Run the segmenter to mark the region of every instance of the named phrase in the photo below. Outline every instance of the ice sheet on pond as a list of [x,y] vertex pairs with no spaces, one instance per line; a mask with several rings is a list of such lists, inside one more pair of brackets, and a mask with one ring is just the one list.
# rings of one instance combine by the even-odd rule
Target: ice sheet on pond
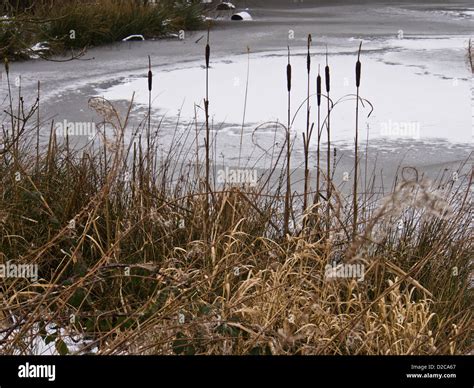
[[[368,104],[360,111],[360,138],[365,139],[369,129],[370,139],[386,139],[388,143],[399,139],[432,142],[446,140],[453,143],[470,144],[473,140],[471,110],[471,77],[463,58],[468,37],[441,37],[408,37],[369,41],[364,43],[362,55],[362,79],[360,91],[362,97],[370,101],[374,106],[373,114],[367,118],[371,110]],[[259,124],[276,121],[287,124],[286,66],[287,62],[286,50],[272,52],[251,54],[245,122],[245,132],[249,135]],[[247,54],[211,60],[209,94],[211,118],[215,128],[220,128],[221,143],[235,145],[243,120],[245,95],[247,86]],[[155,78],[152,104],[156,114],[165,115],[171,123],[179,116],[182,123],[191,122],[195,114],[195,104],[201,123],[205,118],[202,110],[205,87],[205,69],[201,61],[180,66],[158,68],[154,69]],[[354,79],[357,39],[349,39],[343,50],[331,50],[329,60],[331,71],[331,98],[335,101],[344,96],[355,93],[355,83]],[[127,76],[127,81],[97,90],[97,94],[111,100],[128,100],[135,91],[135,103],[148,105],[147,80],[141,72]],[[354,138],[355,100],[350,97],[335,107],[332,116],[332,140],[349,143]],[[291,111],[293,116],[307,96],[306,54],[304,50],[292,51],[293,86]],[[320,45],[314,45],[312,59],[311,93],[315,93],[316,75],[319,63],[324,82],[324,48]],[[301,134],[306,128],[306,109],[304,105],[294,119],[292,130],[298,137],[295,147],[296,153],[302,149]],[[272,143],[275,139],[264,132],[259,131],[263,145]],[[316,120],[316,97],[311,97],[312,121]],[[324,120],[326,108],[323,103],[321,114]],[[222,136],[229,136],[226,142]]]

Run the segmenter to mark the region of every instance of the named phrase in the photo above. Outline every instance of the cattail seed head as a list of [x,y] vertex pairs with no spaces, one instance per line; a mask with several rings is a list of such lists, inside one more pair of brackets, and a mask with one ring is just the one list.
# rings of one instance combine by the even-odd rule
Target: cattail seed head
[[209,68],[210,58],[210,47],[209,42],[206,46],[205,52],[206,64],[206,68]]
[[321,104],[321,95],[322,91],[321,78],[320,74],[318,74],[317,79],[316,85],[317,87],[317,105],[320,106]]
[[151,60],[149,55],[149,63],[148,80],[148,89],[151,93],[152,89],[152,81],[153,77],[151,69]]
[[356,86],[358,89],[360,85],[361,75],[361,65],[360,58],[362,42],[360,42],[359,50],[358,53],[358,57],[356,65]]
[[152,91],[152,73],[151,69],[148,73],[148,90],[151,91]]
[[356,87],[358,88],[360,86],[361,72],[361,62],[359,61],[357,61],[356,66]]
[[289,93],[291,90],[291,83],[292,69],[290,64],[288,64],[287,67],[287,89]]
[[307,70],[308,74],[310,73],[311,65],[310,47],[311,46],[312,38],[311,34],[309,34],[308,37],[307,54]]
[[328,63],[328,56],[327,45],[326,48],[326,59],[325,76],[325,80],[326,92],[329,93],[330,91],[330,69]]
[[208,24],[207,33],[207,42],[205,50],[205,56],[206,66],[207,70],[209,68],[210,58],[210,23]]
[[287,89],[289,93],[291,90],[291,84],[292,70],[290,62],[290,52],[288,47],[288,56],[287,73]]
[[9,62],[7,57],[5,57],[4,60],[5,70],[8,76],[9,72]]
[[329,93],[330,91],[330,69],[328,65],[325,68],[325,80],[326,92]]

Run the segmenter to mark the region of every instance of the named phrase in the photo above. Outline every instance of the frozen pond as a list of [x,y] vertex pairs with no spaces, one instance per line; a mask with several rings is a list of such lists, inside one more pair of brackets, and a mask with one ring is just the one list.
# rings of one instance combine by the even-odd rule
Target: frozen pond
[[[291,47],[293,75],[292,116],[306,97],[306,35],[313,35],[311,93],[315,93],[315,81],[318,65],[323,69],[327,44],[331,69],[331,97],[334,101],[355,92],[354,71],[359,42],[363,41],[361,95],[374,105],[370,118],[368,106],[360,110],[360,138],[362,144],[368,136],[372,155],[381,154],[378,162],[384,169],[393,168],[411,151],[406,163],[439,171],[442,166],[460,162],[470,154],[473,145],[472,78],[466,59],[467,44],[473,29],[473,7],[468,1],[411,3],[405,2],[350,4],[341,2],[314,7],[317,1],[308,1],[303,4],[290,4],[283,0],[248,3],[254,21],[244,22],[218,21],[211,31],[210,112],[215,143],[213,158],[222,162],[235,163],[240,153],[250,163],[265,168],[265,163],[261,160],[262,150],[282,141],[284,129],[275,125],[267,125],[254,132],[257,126],[269,121],[287,124],[286,74],[287,44]],[[31,100],[36,94],[37,80],[41,81],[42,95],[41,116],[48,134],[50,120],[74,122],[100,122],[100,118],[87,105],[91,96],[104,96],[124,108],[135,91],[135,105],[132,113],[131,128],[142,121],[148,104],[147,75],[148,54],[152,59],[154,78],[152,106],[154,128],[160,123],[159,140],[165,150],[176,140],[175,129],[182,133],[193,131],[195,111],[200,130],[204,119],[205,76],[204,61],[205,31],[186,34],[185,40],[164,40],[124,43],[91,49],[81,61],[63,62],[30,61],[11,65],[11,79],[21,78],[22,90]],[[354,137],[355,101],[350,100],[335,106],[332,117],[332,137],[335,147],[347,155],[347,166],[353,164],[350,160]],[[306,127],[306,114],[304,105],[295,118],[292,128],[294,143],[294,168],[299,167],[302,160],[302,133]],[[311,97],[311,122],[316,120],[316,98]],[[244,121],[244,108],[248,64],[249,68],[248,94]],[[0,86],[3,98],[7,90],[4,81]],[[242,126],[244,135],[242,150],[239,149]],[[327,112],[324,103],[321,112],[323,119]],[[251,51],[249,62],[246,50],[248,45]],[[323,130],[322,142],[327,141]]]
[[[368,104],[360,110],[360,139],[375,140],[379,148],[395,149],[400,146],[400,140],[433,143],[444,141],[459,145],[472,145],[473,136],[472,127],[471,77],[464,60],[468,37],[458,36],[412,37],[363,40],[361,96],[371,102],[375,108],[369,118],[370,109]],[[209,72],[210,114],[220,150],[230,161],[238,156],[241,129],[243,123],[247,151],[251,150],[251,141],[267,149],[274,141],[275,125],[267,125],[254,133],[255,128],[266,122],[280,122],[287,125],[286,50],[261,53],[234,55],[214,60]],[[192,63],[154,68],[155,79],[152,106],[157,115],[166,119],[173,127],[178,120],[184,128],[190,127],[197,111],[198,123],[204,121],[203,102],[205,90],[205,69],[201,60]],[[343,47],[330,47],[329,62],[331,69],[331,98],[335,101],[355,92],[354,72],[358,40],[349,38]],[[305,101],[307,93],[306,51],[299,49],[292,52],[292,116],[294,120],[291,131],[296,135],[295,149],[296,155],[301,155],[303,147],[301,133],[306,129],[306,104],[296,113],[301,104]],[[135,92],[135,102],[146,106],[148,102],[147,80],[142,71],[109,83],[109,87],[97,89],[97,94],[111,100],[128,100]],[[351,147],[354,136],[355,106],[354,97],[334,107],[331,121],[333,142],[342,148]],[[313,48],[311,83],[311,94],[315,93],[317,69],[320,64],[324,84],[325,48],[317,41]],[[316,121],[316,96],[311,98],[311,122]],[[322,119],[328,114],[324,100],[321,111]],[[248,93],[244,121],[244,107],[248,73]],[[281,127],[276,139],[281,139],[284,131]],[[321,140],[326,141],[325,130]]]

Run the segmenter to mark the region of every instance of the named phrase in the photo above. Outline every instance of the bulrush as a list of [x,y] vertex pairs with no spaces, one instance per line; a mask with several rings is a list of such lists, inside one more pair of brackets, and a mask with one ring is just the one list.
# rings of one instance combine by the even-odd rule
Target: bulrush
[[[151,106],[152,92],[153,76],[151,68],[151,59],[149,55],[148,58],[149,62],[148,75],[148,90],[149,94],[148,107],[148,118],[147,139],[147,148],[150,149],[151,126]],[[148,153],[147,162],[147,172],[150,173],[150,161],[149,154],[151,153]]]
[[290,203],[291,182],[290,178],[291,156],[290,135],[291,123],[291,85],[292,69],[290,61],[290,49],[288,45],[288,62],[286,70],[287,78],[288,104],[288,118],[286,134],[287,152],[287,164],[285,204],[284,211],[284,231],[286,235],[289,231]]
[[329,93],[330,91],[330,68],[328,64],[328,57],[327,46],[326,49],[326,59],[325,74],[325,78],[326,92]]
[[321,105],[322,85],[322,79],[320,73],[320,66],[318,66],[318,75],[316,81],[317,97],[318,121],[317,132],[318,130],[317,149],[317,175],[316,190],[316,194],[315,203],[319,203],[320,189],[320,147],[322,131],[321,127],[320,118]]
[[310,34],[308,35],[307,46],[307,71],[309,75],[311,68],[311,56],[310,51],[312,40],[312,35]]
[[316,82],[317,90],[317,104],[319,108],[321,104],[322,84],[322,79],[320,75],[320,70],[318,66],[318,74]]
[[330,116],[331,110],[329,94],[330,94],[330,69],[328,63],[328,51],[326,45],[326,55],[325,78],[325,83],[327,95],[327,151],[327,179],[326,177],[327,185],[327,224],[326,233],[327,237],[329,236],[330,222],[330,203],[332,187],[331,174],[331,143],[330,120]]
[[288,55],[287,74],[287,89],[288,93],[290,93],[292,84],[291,85],[292,73],[292,69],[290,61],[290,50],[288,46]]
[[151,60],[150,56],[148,56],[149,62],[148,80],[148,91],[151,92],[152,90],[153,76],[151,68]]
[[306,128],[306,133],[303,133],[304,153],[304,162],[305,166],[304,175],[304,187],[303,208],[303,212],[305,212],[307,208],[307,198],[309,187],[309,146],[311,138],[312,132],[312,126],[310,130],[310,83],[311,61],[311,54],[310,50],[312,41],[312,37],[311,34],[308,34],[307,43],[307,97],[306,101],[307,105]]
[[358,212],[358,194],[357,196],[358,188],[358,126],[359,104],[359,90],[361,78],[361,67],[360,56],[361,52],[362,42],[360,42],[358,53],[358,56],[356,64],[356,89],[357,87],[356,96],[356,114],[355,137],[355,144],[354,167],[353,206],[353,238],[355,238],[357,232]]
[[209,32],[208,35],[208,40],[206,45],[205,54],[206,66],[207,70],[209,68],[210,58],[210,51],[209,36]]
[[[205,142],[206,164],[205,168],[206,178],[206,191],[208,194],[211,190],[210,181],[210,138],[209,115],[209,75],[210,53],[210,26],[208,26],[207,35],[207,41],[205,51],[206,73],[206,97],[204,102],[205,108],[206,133]],[[205,220],[204,225],[206,240],[210,239],[209,238],[209,230],[208,226],[209,218],[209,195],[206,195],[205,204]]]

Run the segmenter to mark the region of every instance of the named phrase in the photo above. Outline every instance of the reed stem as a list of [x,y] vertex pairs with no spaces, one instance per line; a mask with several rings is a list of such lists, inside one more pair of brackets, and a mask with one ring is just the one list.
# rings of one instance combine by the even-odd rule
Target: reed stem
[[205,142],[205,175],[206,186],[205,190],[206,194],[205,203],[205,224],[204,233],[207,241],[209,241],[209,230],[208,226],[209,218],[209,203],[210,181],[210,137],[209,114],[209,74],[210,52],[210,29],[208,26],[207,35],[207,42],[205,50],[206,74],[206,97],[204,102],[205,110],[206,133]]
[[359,122],[359,91],[361,75],[361,67],[360,56],[361,52],[362,42],[361,42],[359,47],[357,63],[356,64],[356,112],[355,135],[355,149],[354,172],[353,202],[353,237],[354,239],[357,233],[358,211],[358,144]]
[[290,162],[291,154],[290,134],[291,124],[291,80],[292,72],[290,60],[290,49],[288,45],[288,53],[287,76],[287,81],[288,103],[288,116],[286,134],[287,155],[286,176],[286,192],[285,196],[284,219],[284,230],[285,236],[289,231],[290,205],[291,185],[291,160]]
[[309,187],[309,146],[311,138],[310,121],[310,82],[311,60],[311,55],[310,50],[312,39],[311,33],[310,35],[309,33],[307,43],[307,101],[306,129],[306,133],[303,137],[304,145],[304,186],[303,209],[303,214],[307,208],[307,203]]
[[326,45],[326,56],[325,79],[325,83],[327,95],[327,153],[327,198],[326,221],[326,237],[329,237],[329,232],[331,223],[330,220],[330,204],[332,191],[331,168],[331,135],[330,120],[331,116],[330,95],[330,69],[328,63],[328,51]]

